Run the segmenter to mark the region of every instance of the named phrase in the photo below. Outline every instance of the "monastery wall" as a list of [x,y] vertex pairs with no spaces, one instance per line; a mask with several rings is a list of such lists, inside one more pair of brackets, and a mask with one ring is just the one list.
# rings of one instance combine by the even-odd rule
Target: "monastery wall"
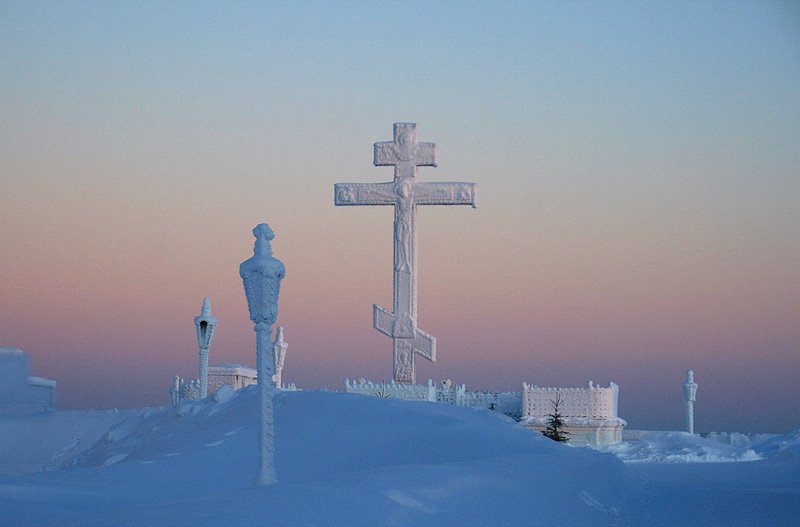
[[548,414],[553,413],[553,401],[559,396],[559,412],[563,415],[566,429],[571,435],[571,441],[575,444],[611,444],[621,441],[625,421],[617,417],[619,386],[612,382],[608,387],[595,386],[591,381],[586,387],[572,388],[560,388],[540,387],[524,383],[522,392],[487,392],[467,391],[464,384],[453,386],[449,380],[443,381],[438,389],[430,379],[426,385],[389,383],[376,383],[363,379],[353,381],[345,380],[344,387],[346,392],[374,396],[409,400],[435,402],[473,408],[484,408],[502,413],[519,421],[532,430],[540,432],[547,427]]
[[612,382],[608,387],[596,386],[590,381],[586,387],[578,388],[562,388],[540,387],[523,383],[522,400],[522,416],[528,418],[546,416],[553,412],[554,402],[559,397],[559,412],[564,416],[589,419],[604,420],[617,418],[619,386]]

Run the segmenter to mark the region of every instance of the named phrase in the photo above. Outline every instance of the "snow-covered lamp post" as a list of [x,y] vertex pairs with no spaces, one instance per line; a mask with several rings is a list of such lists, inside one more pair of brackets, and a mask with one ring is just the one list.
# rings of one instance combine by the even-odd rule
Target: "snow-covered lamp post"
[[273,403],[272,398],[274,367],[274,358],[271,339],[272,329],[278,314],[278,301],[281,281],[285,275],[285,266],[281,261],[273,257],[270,241],[276,236],[267,224],[259,224],[252,230],[255,237],[254,256],[240,264],[240,275],[243,281],[251,319],[255,323],[258,379],[260,399],[260,434],[259,438],[260,464],[256,482],[259,486],[278,482],[273,462],[274,452]]
[[210,299],[205,296],[200,315],[194,318],[194,323],[196,327],[199,350],[199,370],[200,392],[200,398],[205,398],[208,394],[208,356],[210,347],[213,341],[216,326],[218,322],[216,318],[212,316],[211,311]]
[[693,375],[693,370],[688,370],[685,383],[683,385],[686,408],[686,426],[687,430],[690,434],[694,434],[694,428],[693,405],[696,399],[696,395],[698,387],[698,384],[694,382]]

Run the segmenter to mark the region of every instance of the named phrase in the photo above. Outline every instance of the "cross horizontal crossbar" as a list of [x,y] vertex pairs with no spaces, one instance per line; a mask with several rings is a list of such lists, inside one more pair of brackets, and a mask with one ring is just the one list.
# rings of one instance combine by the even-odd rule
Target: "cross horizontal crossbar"
[[[477,207],[477,191],[475,183],[461,182],[415,182],[413,186],[413,199],[415,205],[470,205],[474,208]],[[341,183],[335,184],[335,205],[340,206],[375,205],[395,205],[398,200],[394,182],[385,182],[383,183]]]

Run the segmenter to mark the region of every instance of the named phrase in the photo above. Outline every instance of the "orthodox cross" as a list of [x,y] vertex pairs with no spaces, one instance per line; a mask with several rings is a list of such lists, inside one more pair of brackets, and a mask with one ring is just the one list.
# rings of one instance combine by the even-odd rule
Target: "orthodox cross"
[[394,166],[394,178],[392,182],[376,183],[335,183],[335,206],[375,205],[394,205],[393,308],[392,312],[376,304],[373,305],[373,327],[393,339],[393,380],[399,383],[416,383],[415,358],[417,354],[434,363],[436,359],[436,338],[417,327],[417,248],[415,222],[417,205],[471,205],[474,209],[477,205],[475,183],[455,182],[438,182],[434,183],[416,182],[418,166],[437,166],[437,144],[418,141],[416,123],[394,123],[394,141],[374,143],[374,166]]

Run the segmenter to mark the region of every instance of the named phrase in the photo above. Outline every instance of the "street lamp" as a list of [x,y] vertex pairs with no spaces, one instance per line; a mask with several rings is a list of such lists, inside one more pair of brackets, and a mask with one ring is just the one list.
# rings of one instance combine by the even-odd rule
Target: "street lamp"
[[194,323],[196,327],[199,350],[199,370],[200,392],[200,398],[205,398],[208,394],[208,356],[210,347],[213,341],[215,330],[218,322],[216,318],[211,315],[211,308],[210,299],[205,296],[200,315],[194,318]]
[[273,257],[270,241],[276,236],[268,224],[259,224],[252,230],[255,237],[254,256],[240,264],[240,275],[243,281],[250,317],[253,322],[256,335],[257,366],[260,401],[260,434],[259,438],[260,464],[256,481],[257,485],[266,485],[278,482],[274,467],[274,431],[273,418],[272,381],[275,369],[271,338],[272,327],[278,317],[278,302],[281,281],[285,275],[285,266],[281,261]]

